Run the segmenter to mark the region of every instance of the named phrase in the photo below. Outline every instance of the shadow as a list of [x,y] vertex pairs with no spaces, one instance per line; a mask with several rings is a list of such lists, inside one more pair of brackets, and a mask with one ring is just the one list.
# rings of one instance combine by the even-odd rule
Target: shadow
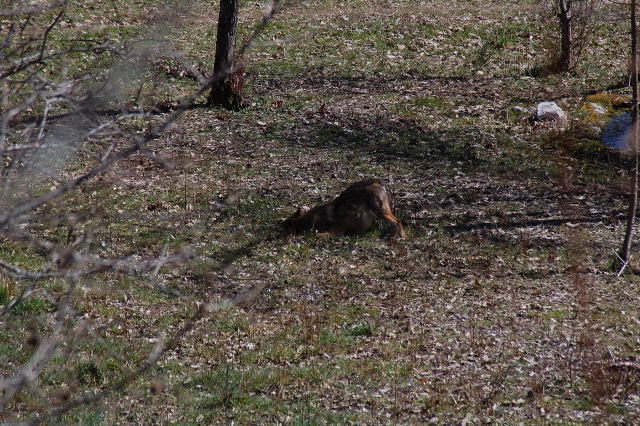
[[386,111],[381,111],[377,114],[336,114],[328,112],[319,112],[308,116],[308,121],[303,125],[280,127],[273,126],[266,129],[265,136],[279,140],[293,147],[304,147],[343,153],[355,157],[365,153],[372,160],[380,164],[387,164],[394,161],[407,161],[420,167],[433,168],[436,163],[462,163],[471,167],[491,164],[484,154],[485,145],[496,144],[501,135],[479,135],[476,127],[452,127],[446,130],[433,129],[419,121],[402,117]]
[[[605,82],[601,87],[587,88],[578,93],[571,90],[551,96],[541,89],[545,79],[530,76],[527,72],[498,75],[487,75],[481,76],[474,73],[459,75],[433,75],[414,70],[407,70],[393,74],[376,75],[372,74],[353,76],[336,74],[317,68],[308,70],[302,75],[298,73],[283,73],[275,75],[271,78],[260,80],[264,76],[258,75],[252,76],[258,91],[270,92],[274,90],[291,91],[303,87],[324,92],[364,94],[377,94],[395,92],[399,83],[414,82],[419,86],[423,83],[428,84],[429,91],[425,94],[450,98],[454,97],[495,101],[503,101],[506,105],[525,104],[535,104],[545,101],[560,101],[578,96],[585,97],[590,95],[622,89],[628,87],[627,75]],[[512,82],[517,82],[527,77],[532,78],[537,84],[530,84],[528,89],[520,89],[521,96],[508,97],[509,89],[503,93],[496,92],[495,88]]]
[[[496,222],[486,222],[464,223],[453,225],[446,225],[441,228],[447,231],[453,233],[467,232],[476,230],[507,229],[526,228],[531,227],[544,226],[555,227],[570,224],[579,224],[620,221],[626,219],[626,213],[622,211],[614,211],[607,214],[589,217],[582,217],[576,216],[572,217],[550,218],[521,218],[522,215],[508,215],[506,219]],[[413,218],[409,221],[418,224],[429,221],[429,225],[423,225],[426,227],[437,227],[437,223],[454,219],[450,216],[441,216],[437,218]]]
[[[258,80],[258,75],[255,76],[257,85],[264,89],[287,89],[291,86],[325,90],[332,87],[366,89],[368,93],[377,93],[380,88],[387,92],[392,90],[392,84],[410,81],[449,82],[463,82],[471,80],[474,75],[432,75],[409,71],[398,74],[371,74],[352,76],[326,72],[322,69],[308,70],[302,75],[295,73],[287,73],[277,74],[268,79]],[[254,77],[251,73],[247,73],[248,78]]]

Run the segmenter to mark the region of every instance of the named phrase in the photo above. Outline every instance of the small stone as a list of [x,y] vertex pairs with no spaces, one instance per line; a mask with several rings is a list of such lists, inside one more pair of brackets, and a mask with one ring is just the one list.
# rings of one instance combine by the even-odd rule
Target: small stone
[[554,102],[542,102],[537,105],[536,110],[534,116],[534,121],[545,122],[549,122],[559,126],[563,126],[567,124],[567,117],[565,112]]

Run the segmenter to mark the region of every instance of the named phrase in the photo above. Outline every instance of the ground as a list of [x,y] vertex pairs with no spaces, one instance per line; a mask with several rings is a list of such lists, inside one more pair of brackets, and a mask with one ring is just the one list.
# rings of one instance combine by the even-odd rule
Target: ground
[[[433,423],[635,423],[640,415],[637,370],[620,368],[622,361],[634,361],[640,348],[640,281],[633,273],[617,277],[612,265],[624,231],[627,194],[626,161],[602,147],[575,143],[576,133],[531,124],[515,106],[531,109],[540,101],[555,100],[577,122],[585,97],[625,81],[626,11],[612,5],[595,32],[577,75],[546,75],[540,71],[553,51],[549,23],[538,2],[451,1],[328,1],[296,3],[284,9],[245,54],[247,107],[240,112],[192,108],[151,149],[171,166],[165,169],[141,155],[130,158],[51,208],[97,209],[92,226],[102,255],[151,254],[187,247],[195,253],[195,263],[161,270],[156,279],[109,274],[81,284],[76,303],[89,330],[69,357],[61,356],[42,376],[40,387],[24,394],[10,407],[18,419],[46,410],[60,388],[76,392],[109,386],[143,361],[158,334],[176,331],[204,300],[220,301],[259,288],[251,301],[206,316],[142,379],[100,403],[73,410],[63,421],[98,424],[171,422],[186,423],[396,424]],[[351,183],[370,175],[385,179],[394,192],[394,210],[407,226],[408,238],[397,242],[385,223],[355,237],[281,236],[278,224],[299,206],[329,201]],[[173,47],[206,68],[212,54],[216,11],[196,2],[174,31],[166,30]],[[32,315],[49,315],[46,303],[31,302],[7,320],[6,342],[0,343],[0,359],[13,366],[28,359],[31,349],[20,326]],[[86,18],[88,32],[114,27],[126,35],[144,33],[146,8],[127,0],[126,23],[97,22],[101,5]],[[194,89],[194,81],[167,75],[167,100]],[[240,34],[247,35],[261,12],[260,3],[243,5]],[[82,155],[68,169],[69,176],[88,165]],[[28,263],[8,247],[3,254]]]

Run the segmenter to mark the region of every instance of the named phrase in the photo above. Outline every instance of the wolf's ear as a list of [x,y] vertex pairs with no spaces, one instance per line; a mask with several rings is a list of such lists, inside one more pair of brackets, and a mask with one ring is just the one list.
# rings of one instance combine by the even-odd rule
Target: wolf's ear
[[302,210],[299,206],[293,216],[295,218],[302,216]]

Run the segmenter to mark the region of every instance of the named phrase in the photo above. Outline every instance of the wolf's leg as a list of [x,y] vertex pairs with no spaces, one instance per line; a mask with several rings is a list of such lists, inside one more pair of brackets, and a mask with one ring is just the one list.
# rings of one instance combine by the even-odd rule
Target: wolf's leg
[[405,238],[406,235],[401,222],[398,218],[394,216],[389,207],[382,209],[382,217],[393,225],[396,231],[397,236],[401,239]]

